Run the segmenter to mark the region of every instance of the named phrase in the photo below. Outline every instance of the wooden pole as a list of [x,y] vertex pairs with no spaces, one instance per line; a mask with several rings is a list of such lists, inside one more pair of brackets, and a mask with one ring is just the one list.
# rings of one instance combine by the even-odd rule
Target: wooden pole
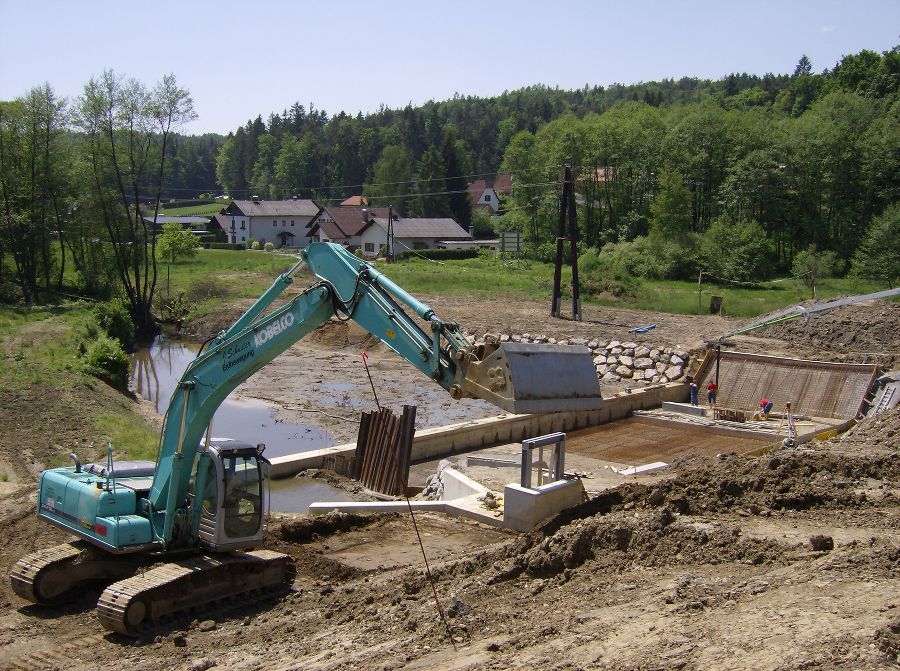
[[[566,215],[566,210],[568,205],[567,190],[569,186],[568,181],[564,181],[563,188],[559,204],[559,215],[556,246],[556,253],[554,275],[553,291],[550,314],[551,317],[560,317],[561,287],[561,275],[564,250]],[[565,167],[569,170],[569,165]]]
[[568,210],[570,251],[572,262],[572,320],[582,321],[582,316],[578,270],[578,240],[577,217],[573,177],[570,164],[565,166],[565,180],[568,186]]

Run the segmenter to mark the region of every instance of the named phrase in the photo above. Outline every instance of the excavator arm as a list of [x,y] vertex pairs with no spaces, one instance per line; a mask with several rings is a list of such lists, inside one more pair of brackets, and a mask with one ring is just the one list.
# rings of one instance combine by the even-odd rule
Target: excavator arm
[[[195,454],[217,408],[234,388],[303,337],[335,316],[357,322],[455,397],[483,398],[511,412],[546,412],[600,407],[599,385],[588,348],[502,343],[492,340],[477,346],[470,344],[455,324],[441,321],[432,310],[361,259],[330,243],[314,243],[302,251],[302,257],[319,281],[277,309],[261,316],[290,282],[300,263],[284,275],[239,319],[186,368],[170,401],[161,437],[160,456],[148,500],[149,516],[166,510],[159,540],[168,543],[172,537],[175,514],[185,501]],[[426,324],[424,329],[402,308],[406,307]]]

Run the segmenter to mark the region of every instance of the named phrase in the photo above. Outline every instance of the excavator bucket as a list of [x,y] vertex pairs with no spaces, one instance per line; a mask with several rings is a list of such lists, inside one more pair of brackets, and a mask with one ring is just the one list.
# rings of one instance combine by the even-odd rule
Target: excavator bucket
[[597,409],[602,403],[598,379],[590,350],[586,347],[517,343],[508,342],[482,344],[468,358],[459,395],[486,400],[514,414],[558,412]]

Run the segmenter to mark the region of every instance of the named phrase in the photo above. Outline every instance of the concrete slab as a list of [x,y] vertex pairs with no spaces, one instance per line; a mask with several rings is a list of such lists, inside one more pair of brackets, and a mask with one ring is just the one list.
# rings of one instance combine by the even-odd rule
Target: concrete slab
[[683,414],[701,417],[706,417],[706,409],[702,406],[696,406],[689,403],[671,402],[667,401],[662,404],[662,410]]
[[621,469],[613,468],[613,470],[620,475],[629,476],[652,473],[664,470],[668,468],[669,464],[665,462],[652,462],[652,463],[631,467]]

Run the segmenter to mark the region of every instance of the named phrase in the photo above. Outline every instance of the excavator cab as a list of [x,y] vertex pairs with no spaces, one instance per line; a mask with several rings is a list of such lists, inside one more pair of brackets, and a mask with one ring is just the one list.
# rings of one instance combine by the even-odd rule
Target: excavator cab
[[262,455],[263,446],[253,446],[247,443],[223,439],[213,439],[206,451],[199,455],[196,488],[195,505],[200,505],[198,536],[202,545],[212,550],[233,550],[256,546],[261,542],[265,531],[265,514],[268,509],[268,485],[270,464]]

